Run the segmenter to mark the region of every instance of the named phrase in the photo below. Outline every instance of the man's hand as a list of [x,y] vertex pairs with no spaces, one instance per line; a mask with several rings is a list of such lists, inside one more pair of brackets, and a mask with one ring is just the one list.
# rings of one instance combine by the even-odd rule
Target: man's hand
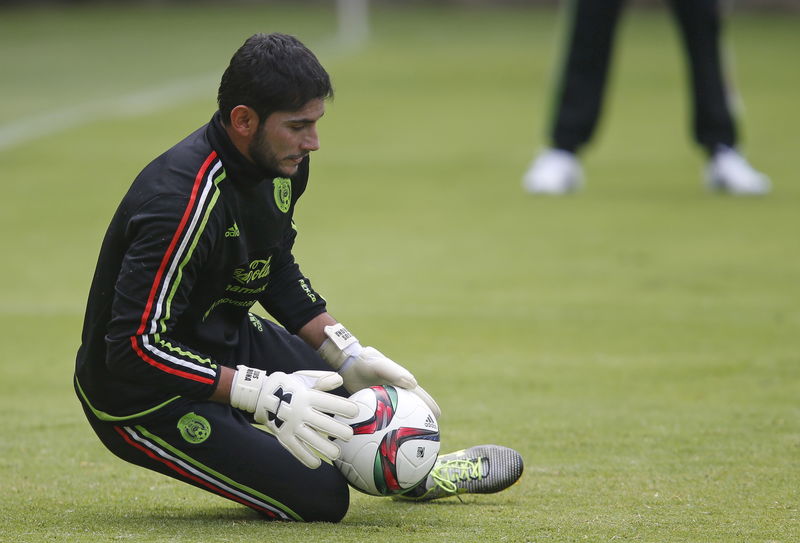
[[429,407],[437,419],[442,415],[438,405],[428,393],[418,385],[413,375],[407,370],[372,347],[362,347],[356,338],[341,323],[330,326],[325,326],[324,330],[327,337],[318,351],[324,360],[341,375],[345,388],[351,393],[376,385],[388,384],[407,389],[419,396]]
[[284,447],[306,466],[316,468],[321,465],[320,455],[331,460],[339,457],[340,449],[328,437],[349,441],[353,434],[352,428],[333,419],[331,413],[353,418],[358,412],[357,404],[349,400],[326,392],[342,385],[342,377],[335,372],[315,371],[300,371],[289,374],[277,372],[267,375],[264,371],[239,365],[231,389],[231,406],[253,413],[256,421],[266,425]]

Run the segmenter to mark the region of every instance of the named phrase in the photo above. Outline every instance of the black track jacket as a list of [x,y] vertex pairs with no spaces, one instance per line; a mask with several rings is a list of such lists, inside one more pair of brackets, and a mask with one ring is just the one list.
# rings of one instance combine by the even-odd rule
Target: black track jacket
[[292,334],[325,309],[325,302],[301,272],[291,252],[295,236],[292,218],[296,202],[307,186],[309,161],[307,156],[292,179],[268,178],[240,154],[229,140],[217,113],[208,123],[149,164],[134,181],[114,215],[103,242],[90,291],[76,364],[75,385],[80,399],[102,420],[120,420],[145,415],[181,396],[203,400],[211,395],[219,378],[221,365],[232,366],[248,361],[234,360],[241,333],[247,332],[248,311],[257,301]]

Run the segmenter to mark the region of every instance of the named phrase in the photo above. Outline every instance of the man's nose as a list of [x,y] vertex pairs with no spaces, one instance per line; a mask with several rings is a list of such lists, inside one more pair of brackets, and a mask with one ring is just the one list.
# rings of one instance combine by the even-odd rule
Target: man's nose
[[320,144],[318,134],[316,129],[311,129],[305,137],[301,143],[303,150],[308,151],[315,151],[320,148]]

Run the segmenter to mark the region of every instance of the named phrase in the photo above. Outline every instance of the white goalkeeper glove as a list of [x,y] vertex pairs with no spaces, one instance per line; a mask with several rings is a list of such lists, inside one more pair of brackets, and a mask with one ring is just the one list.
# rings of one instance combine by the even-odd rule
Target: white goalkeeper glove
[[320,455],[331,460],[338,458],[341,449],[327,437],[348,441],[353,435],[352,427],[335,420],[330,414],[336,414],[351,418],[358,413],[358,406],[350,400],[325,392],[341,386],[343,378],[334,372],[322,371],[300,371],[292,373],[274,372],[268,375],[264,371],[240,365],[234,377],[229,401],[233,407],[253,413],[255,421],[267,426],[281,444],[301,462],[312,469],[321,465]]
[[441,416],[441,410],[433,398],[420,386],[410,372],[372,347],[362,347],[356,338],[342,324],[337,324],[324,327],[324,332],[327,337],[318,351],[323,359],[342,376],[344,386],[351,394],[361,389],[376,385],[388,384],[409,390],[422,399],[431,410],[437,419]]

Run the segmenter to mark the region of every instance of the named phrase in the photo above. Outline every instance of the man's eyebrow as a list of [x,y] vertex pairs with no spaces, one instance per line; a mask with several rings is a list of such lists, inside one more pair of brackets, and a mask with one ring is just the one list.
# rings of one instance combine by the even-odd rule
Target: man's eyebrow
[[285,121],[286,123],[303,124],[311,124],[319,120],[324,114],[324,113],[318,118],[306,118],[302,117],[298,118],[290,118]]

